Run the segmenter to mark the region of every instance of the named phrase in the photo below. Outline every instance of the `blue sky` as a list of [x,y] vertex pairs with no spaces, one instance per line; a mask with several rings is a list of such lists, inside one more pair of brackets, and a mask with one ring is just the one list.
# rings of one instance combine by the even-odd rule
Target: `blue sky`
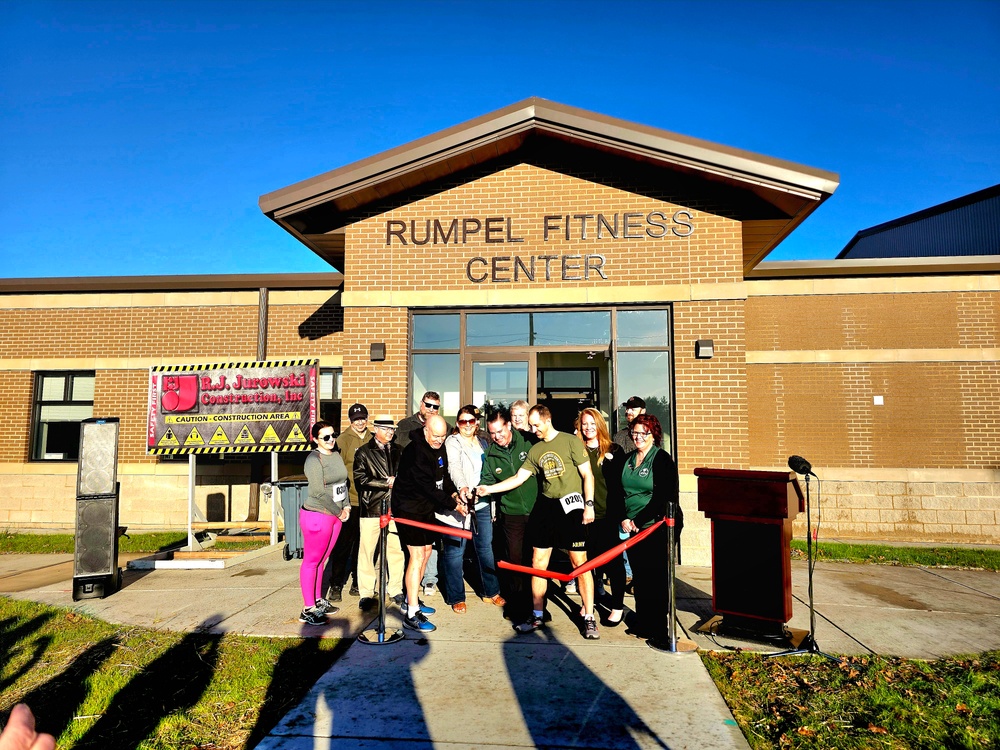
[[994,2],[563,2],[187,2],[39,2],[7,0],[0,32],[0,277],[23,277],[328,271],[332,269],[263,216],[256,203],[260,195],[533,96],[840,173],[841,187],[769,259],[833,258],[857,231],[1000,182],[1000,5]]

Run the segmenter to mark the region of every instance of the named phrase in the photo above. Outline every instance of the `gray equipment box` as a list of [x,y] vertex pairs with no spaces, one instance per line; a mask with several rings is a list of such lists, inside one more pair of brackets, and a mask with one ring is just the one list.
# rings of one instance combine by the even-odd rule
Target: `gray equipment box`
[[283,551],[283,556],[286,561],[295,558],[301,559],[303,555],[303,541],[301,529],[299,522],[299,513],[308,495],[308,483],[303,476],[294,476],[281,479],[274,484],[280,490],[282,511],[284,522],[285,545]]

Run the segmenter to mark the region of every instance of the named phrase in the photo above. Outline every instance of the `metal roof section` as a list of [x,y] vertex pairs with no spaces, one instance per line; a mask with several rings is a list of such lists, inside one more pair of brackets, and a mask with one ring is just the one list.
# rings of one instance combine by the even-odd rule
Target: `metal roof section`
[[838,255],[837,259],[917,258],[1000,255],[1000,184],[894,220],[858,232]]
[[720,197],[720,203],[744,224],[744,266],[751,269],[839,186],[837,174],[532,97],[475,119],[262,196],[258,202],[262,211],[335,267],[343,269],[343,229],[367,211],[384,210],[411,201],[417,188],[497,163],[502,167],[504,159],[529,160],[540,151],[571,161],[575,154],[601,152],[612,164],[641,166],[647,179],[651,170],[663,185],[679,175]]
[[774,279],[856,277],[995,274],[1000,273],[1000,255],[983,255],[979,256],[920,258],[886,258],[868,259],[864,258],[800,261],[780,261],[762,262],[746,275],[746,280],[770,280]]

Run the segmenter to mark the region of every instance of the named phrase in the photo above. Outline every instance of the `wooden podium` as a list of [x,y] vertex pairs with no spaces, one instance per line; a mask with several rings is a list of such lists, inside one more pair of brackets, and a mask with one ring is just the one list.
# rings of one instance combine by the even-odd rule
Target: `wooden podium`
[[698,507],[712,522],[712,562],[713,606],[716,612],[736,618],[732,624],[765,630],[773,629],[779,632],[792,615],[790,548],[793,521],[798,512],[804,512],[804,498],[794,473],[696,468],[693,473],[698,477]]

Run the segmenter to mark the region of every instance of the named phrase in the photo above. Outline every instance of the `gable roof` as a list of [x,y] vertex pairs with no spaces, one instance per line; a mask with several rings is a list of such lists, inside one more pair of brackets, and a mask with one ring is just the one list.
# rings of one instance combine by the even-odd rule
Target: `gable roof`
[[841,259],[910,258],[976,256],[1000,255],[1000,184],[993,186],[858,232],[836,257]]
[[472,179],[485,171],[524,161],[562,168],[585,163],[588,173],[597,170],[611,180],[622,175],[657,190],[673,190],[680,201],[694,199],[718,212],[743,222],[744,269],[748,271],[838,188],[837,174],[602,115],[533,97],[423,138],[261,196],[258,204],[264,213],[337,268],[343,271],[344,227],[363,216],[402,205],[431,190],[447,188],[457,180]]

